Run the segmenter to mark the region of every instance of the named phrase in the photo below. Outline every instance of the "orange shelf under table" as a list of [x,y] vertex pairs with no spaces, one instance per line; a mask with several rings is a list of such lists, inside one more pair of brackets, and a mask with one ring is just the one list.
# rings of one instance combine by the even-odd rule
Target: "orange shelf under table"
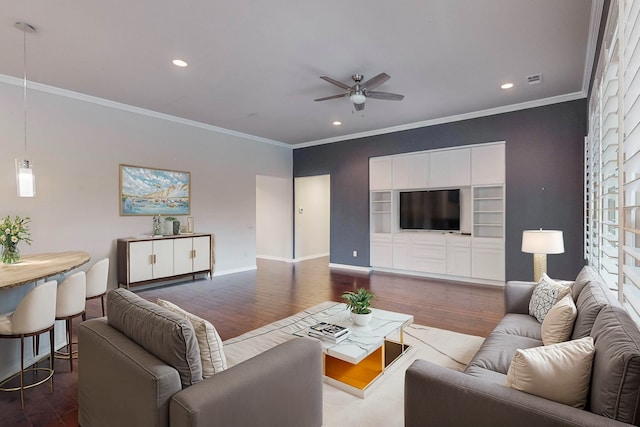
[[[409,349],[408,345],[389,340],[385,340],[382,345],[359,363],[355,364],[348,362],[326,354],[323,355],[324,374],[327,379],[329,379],[328,383],[335,385],[340,388],[344,385],[350,386],[351,389],[345,390],[359,397],[364,398],[369,387],[383,374],[386,369]],[[334,383],[330,380],[336,380],[339,384]]]

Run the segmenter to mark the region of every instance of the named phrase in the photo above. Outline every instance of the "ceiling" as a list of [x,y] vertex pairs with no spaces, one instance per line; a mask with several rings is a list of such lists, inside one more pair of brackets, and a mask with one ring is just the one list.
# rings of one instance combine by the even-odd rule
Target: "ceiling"
[[[0,17],[0,74],[23,78],[23,33],[13,26],[19,20],[37,27],[37,33],[27,35],[27,76],[32,81],[283,143],[303,146],[421,124],[470,113],[505,110],[584,97],[590,74],[594,37],[599,25],[598,5],[592,18],[592,0],[432,0],[391,2],[379,0],[322,1],[192,0],[187,3],[173,0],[55,0],[3,0]],[[325,75],[351,85],[351,74],[362,73],[365,80],[385,71],[392,78],[375,90],[405,94],[404,101],[367,100],[363,112],[356,112],[347,97],[318,103],[313,99],[341,93],[341,89],[318,78]],[[543,73],[542,84],[527,85],[527,75]],[[187,68],[178,68],[170,62],[178,57],[190,63]],[[506,91],[499,86],[510,81],[516,86]],[[337,119],[343,126],[331,125]]]

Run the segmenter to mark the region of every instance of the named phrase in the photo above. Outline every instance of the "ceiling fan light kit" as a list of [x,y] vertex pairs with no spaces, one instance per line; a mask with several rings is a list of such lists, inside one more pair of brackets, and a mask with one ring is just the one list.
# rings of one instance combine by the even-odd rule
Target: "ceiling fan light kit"
[[359,92],[356,92],[350,96],[350,101],[355,104],[364,104],[366,97],[363,93]]
[[350,86],[327,76],[321,76],[320,78],[346,91],[346,93],[315,99],[314,101],[322,101],[347,97],[354,105],[356,111],[360,111],[364,110],[364,105],[367,98],[399,101],[403,99],[404,95],[386,92],[372,91],[376,88],[391,78],[387,73],[381,73],[363,83],[363,75],[359,74],[352,75],[352,80],[356,83]]

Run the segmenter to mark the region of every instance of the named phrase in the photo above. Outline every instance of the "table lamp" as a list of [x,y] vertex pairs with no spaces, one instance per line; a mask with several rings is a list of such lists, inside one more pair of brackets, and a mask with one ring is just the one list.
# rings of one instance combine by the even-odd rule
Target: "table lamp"
[[564,253],[563,232],[558,230],[527,230],[523,231],[522,242],[522,252],[534,254],[534,282],[540,282],[542,275],[547,269],[547,254],[553,254]]

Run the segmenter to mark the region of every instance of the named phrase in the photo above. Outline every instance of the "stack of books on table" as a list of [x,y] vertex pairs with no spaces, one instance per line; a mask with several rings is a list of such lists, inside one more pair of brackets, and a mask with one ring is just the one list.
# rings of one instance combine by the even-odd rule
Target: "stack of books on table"
[[324,322],[321,322],[317,324],[310,327],[308,331],[308,335],[314,337],[322,339],[336,344],[342,341],[348,337],[351,333],[349,329],[345,327],[337,325]]

